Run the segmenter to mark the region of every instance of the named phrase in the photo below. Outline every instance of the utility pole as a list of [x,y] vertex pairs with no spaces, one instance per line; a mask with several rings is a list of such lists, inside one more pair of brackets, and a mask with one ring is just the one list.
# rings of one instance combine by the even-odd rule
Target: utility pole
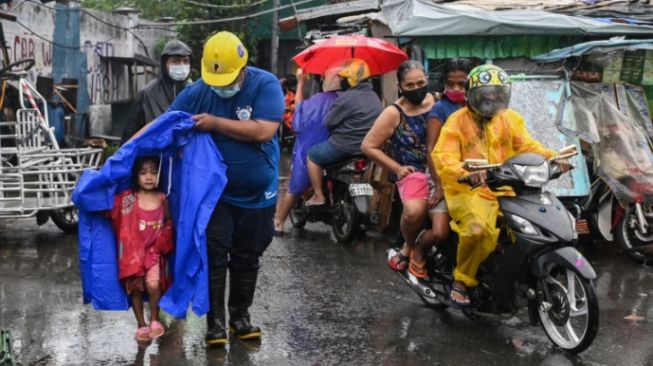
[[278,17],[279,19],[278,9],[280,5],[280,0],[273,0],[273,5],[272,5],[275,10],[272,14],[272,22],[271,45],[271,51],[270,70],[273,74],[277,75],[278,67],[278,58],[279,38]]

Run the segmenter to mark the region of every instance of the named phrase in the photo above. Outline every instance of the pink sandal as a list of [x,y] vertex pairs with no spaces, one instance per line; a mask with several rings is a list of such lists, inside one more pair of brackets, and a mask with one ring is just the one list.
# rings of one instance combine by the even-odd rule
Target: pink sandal
[[135,336],[135,340],[145,342],[150,340],[150,328],[148,327],[141,327],[137,329],[137,331]]
[[149,330],[151,338],[154,339],[161,337],[165,332],[165,330],[163,326],[160,322],[156,321],[152,321],[150,324]]

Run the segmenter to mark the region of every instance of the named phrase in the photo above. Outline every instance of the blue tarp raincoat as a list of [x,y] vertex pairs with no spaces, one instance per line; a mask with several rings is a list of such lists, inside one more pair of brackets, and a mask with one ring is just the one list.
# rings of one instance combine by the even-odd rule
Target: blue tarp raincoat
[[308,150],[314,145],[327,140],[329,136],[329,131],[324,124],[324,120],[331,106],[337,97],[337,92],[321,92],[302,102],[298,105],[293,117],[293,130],[296,136],[293,152],[291,175],[288,190],[291,193],[297,195],[302,194],[310,185],[306,164]]
[[132,166],[138,157],[157,155],[162,157],[161,181],[164,192],[169,192],[168,199],[175,232],[175,252],[170,261],[173,278],[172,286],[161,299],[160,308],[178,318],[184,318],[190,303],[194,312],[199,316],[205,314],[209,309],[208,282],[208,269],[205,232],[207,224],[227,182],[225,164],[210,134],[195,130],[189,114],[182,112],[168,112],[160,117],[142,134],[120,148],[103,166],[99,171],[86,171],[81,177],[73,193],[73,201],[79,210],[79,251],[84,303],[91,303],[96,310],[125,310],[129,308],[129,302],[124,289],[118,280],[117,248],[110,219],[102,214],[113,207],[113,199],[116,194],[130,187]]

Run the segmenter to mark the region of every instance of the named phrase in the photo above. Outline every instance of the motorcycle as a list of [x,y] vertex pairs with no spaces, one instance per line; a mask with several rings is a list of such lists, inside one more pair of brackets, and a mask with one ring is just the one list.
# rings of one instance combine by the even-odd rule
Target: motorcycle
[[[557,346],[572,353],[578,353],[590,346],[598,331],[599,310],[594,281],[596,274],[589,262],[572,246],[576,237],[574,217],[552,193],[543,191],[542,186],[547,182],[560,176],[562,172],[556,160],[576,155],[574,150],[550,161],[537,154],[522,154],[512,158],[501,164],[465,163],[466,169],[472,171],[485,170],[487,174],[486,185],[495,192],[507,186],[514,190],[516,196],[503,196],[498,199],[503,218],[499,220],[501,231],[496,250],[480,265],[477,277],[480,285],[469,290],[470,306],[460,307],[451,301],[449,295],[453,281],[453,271],[456,259],[456,242],[432,247],[426,256],[428,276],[425,281],[415,278],[409,271],[397,272],[401,277],[420,297],[428,306],[438,309],[453,307],[460,308],[469,318],[476,318],[481,315],[513,314],[521,308],[527,307],[531,325],[541,324],[549,339]],[[459,179],[460,183],[471,184],[470,175]],[[388,258],[395,254],[395,250],[389,250]]]
[[301,196],[291,210],[289,217],[294,228],[303,228],[307,222],[323,222],[331,225],[333,233],[339,243],[349,243],[360,230],[362,225],[374,221],[376,216],[370,213],[370,200],[373,194],[373,187],[365,181],[364,175],[368,168],[368,159],[362,155],[355,155],[345,160],[325,167],[325,175],[323,181],[323,190],[325,194],[326,201],[324,205],[314,206],[306,206],[305,202],[311,195],[310,190]]
[[595,176],[591,182],[589,194],[585,197],[562,200],[564,204],[577,218],[577,229],[579,236],[579,241],[590,242],[601,239],[611,242],[617,241],[626,255],[639,262],[645,262],[653,258],[653,217],[653,207],[647,205],[641,200],[637,200],[624,206],[617,199],[609,186],[599,177]]
[[[558,127],[563,133],[580,138],[591,147],[593,177],[589,196],[571,201],[571,205],[579,220],[579,232],[586,235],[588,231],[599,234],[606,241],[617,241],[626,255],[640,262],[653,258],[653,153],[651,139],[647,127],[651,124],[647,108],[641,108],[638,97],[638,92],[628,85],[616,84],[607,86],[600,84],[588,84],[573,82],[569,84],[569,94],[560,110],[560,119]],[[584,238],[594,239],[589,234]]]

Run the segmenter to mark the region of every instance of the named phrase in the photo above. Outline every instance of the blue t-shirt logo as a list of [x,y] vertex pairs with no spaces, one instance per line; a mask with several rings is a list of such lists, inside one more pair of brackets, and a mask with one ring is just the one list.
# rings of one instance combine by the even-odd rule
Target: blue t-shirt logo
[[251,106],[247,106],[242,108],[241,107],[237,107],[236,114],[240,121],[241,120],[247,120],[251,119],[252,112],[252,108]]

